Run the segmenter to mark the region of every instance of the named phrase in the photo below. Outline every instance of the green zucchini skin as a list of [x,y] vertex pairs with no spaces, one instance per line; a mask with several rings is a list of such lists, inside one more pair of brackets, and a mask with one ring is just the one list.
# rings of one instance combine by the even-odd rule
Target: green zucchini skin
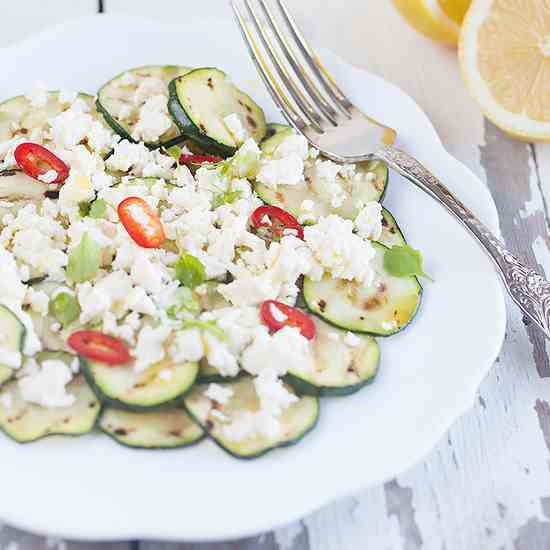
[[[195,423],[183,409],[179,407],[154,412],[138,413],[119,410],[105,407],[98,421],[98,426],[100,430],[119,444],[132,449],[155,450],[165,450],[180,449],[191,446],[205,439],[205,434],[201,427]],[[165,424],[166,433],[162,433],[163,424]],[[145,429],[145,433],[139,434],[140,429]],[[128,429],[133,424],[137,427]],[[156,432],[151,435],[152,429]]]
[[93,364],[83,357],[79,355],[80,367],[81,372],[97,396],[105,406],[109,406],[118,409],[133,412],[138,412],[157,411],[177,406],[181,404],[186,395],[191,389],[195,382],[198,374],[198,364],[193,364],[194,373],[190,377],[187,384],[183,386],[173,395],[167,399],[163,399],[144,405],[118,397],[107,391],[105,387],[98,383],[97,378],[93,371]]
[[[341,306],[351,301],[347,298],[348,288],[354,283],[338,280],[324,279],[320,281],[312,281],[308,277],[304,277],[303,295],[309,311],[336,327],[358,333],[381,337],[389,337],[406,329],[413,320],[418,312],[422,299],[423,289],[417,277],[413,276],[401,278],[393,277],[383,271],[383,253],[389,248],[378,242],[372,242],[377,251],[376,261],[378,265],[378,273],[383,275],[386,286],[393,284],[393,286],[408,283],[410,289],[400,303],[387,308],[387,301],[381,304],[374,304],[372,309],[377,310],[382,306],[392,314],[392,318],[384,319],[391,322],[398,313],[399,320],[394,328],[386,329],[381,326],[372,326],[372,320],[380,313],[374,310],[369,316],[367,307],[356,304],[351,304],[350,308],[356,308],[352,318],[343,319],[343,315],[334,311],[333,303],[337,303]],[[337,296],[338,300],[334,300],[326,293],[331,293]],[[356,287],[353,295],[361,291],[363,287]],[[395,295],[393,299],[395,303]]]
[[[318,317],[313,317],[316,328],[316,337],[312,340],[313,352],[315,359],[315,373],[304,373],[289,371],[285,377],[285,381],[296,390],[298,395],[310,395],[322,397],[337,397],[350,395],[357,392],[374,381],[379,369],[380,359],[380,347],[374,338],[363,334],[357,335],[361,342],[356,348],[348,347],[343,340],[346,332],[336,328]],[[332,375],[330,382],[323,378],[326,372],[336,368],[340,369]],[[328,335],[333,332],[338,336],[338,340],[331,340]]]
[[169,92],[168,109],[176,125],[181,133],[192,140],[206,152],[216,154],[225,158],[234,155],[237,149],[233,147],[229,147],[219,143],[209,138],[204,134],[195,125],[188,116],[186,112],[181,105],[178,98],[175,79],[169,85]]
[[[319,420],[320,406],[318,398],[314,396],[302,396],[301,400],[307,400],[307,404],[310,405],[312,409],[310,417],[307,423],[294,437],[265,446],[253,452],[240,452],[233,447],[240,445],[238,443],[224,442],[220,435],[215,433],[216,423],[208,419],[205,420],[199,417],[194,408],[195,403],[193,401],[197,394],[204,390],[206,386],[196,386],[193,392],[185,399],[184,406],[187,412],[194,421],[203,428],[208,437],[222,450],[235,458],[242,460],[251,460],[259,458],[276,449],[292,446],[300,441],[315,428]],[[251,377],[244,377],[230,385],[237,395],[241,390],[243,385],[251,384]]]
[[[218,127],[223,126],[223,121],[218,120],[226,116],[240,112],[248,133],[259,143],[264,137],[266,132],[265,116],[262,109],[247,95],[230,82],[226,74],[218,69],[211,67],[201,67],[193,70],[186,74],[171,81],[169,85],[169,92],[168,109],[181,133],[186,135],[206,151],[226,157],[234,155],[240,146],[233,138],[229,138],[228,132],[220,132]],[[204,114],[208,109],[215,114],[217,124],[212,127]],[[197,115],[192,105],[200,100],[204,103],[201,114]],[[219,93],[220,88],[226,92],[222,104]]]
[[407,244],[405,237],[396,220],[389,210],[382,208],[382,234],[378,242],[389,248],[393,246],[402,246]]

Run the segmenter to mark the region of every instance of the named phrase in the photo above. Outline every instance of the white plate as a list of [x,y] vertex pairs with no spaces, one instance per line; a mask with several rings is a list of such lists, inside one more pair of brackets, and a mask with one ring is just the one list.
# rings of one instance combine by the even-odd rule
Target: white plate
[[[455,419],[472,406],[476,390],[499,352],[505,330],[505,310],[502,293],[492,266],[465,231],[431,199],[393,173],[385,204],[395,215],[410,242],[424,252],[427,271],[437,282],[426,285],[420,314],[405,333],[382,341],[382,369],[375,383],[352,397],[323,399],[319,426],[298,445],[251,461],[233,460],[209,442],[181,451],[152,452],[128,450],[99,435],[75,439],[56,438],[21,447],[1,436],[0,518],[24,529],[79,539],[130,539],[143,538],[207,540],[226,539],[253,534],[292,521],[335,499],[387,480],[414,464],[434,446]],[[1,51],[0,99],[28,91],[38,78],[52,87],[94,92],[106,79],[130,67],[152,63],[172,63],[221,67],[254,95],[272,120],[279,117],[258,79],[233,22],[195,22],[190,27],[168,26],[128,16],[95,16],[62,25]],[[492,200],[484,185],[464,166],[445,152],[429,120],[412,99],[384,80],[348,65],[324,50],[321,55],[342,86],[365,111],[398,130],[401,146],[424,162],[496,232],[499,220]]]

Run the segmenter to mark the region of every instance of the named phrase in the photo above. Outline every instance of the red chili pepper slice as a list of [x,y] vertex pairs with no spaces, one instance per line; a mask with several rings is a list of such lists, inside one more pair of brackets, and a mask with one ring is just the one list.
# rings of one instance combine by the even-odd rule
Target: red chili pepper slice
[[139,197],[128,197],[120,203],[117,210],[121,222],[132,239],[140,246],[146,248],[159,248],[165,239],[165,233],[159,217],[156,211],[143,199]]
[[67,341],[69,346],[81,355],[87,358],[111,365],[121,365],[129,362],[131,358],[128,347],[122,340],[98,331],[88,330],[73,332]]
[[[283,236],[286,229],[295,232],[295,236],[303,240],[304,236],[303,228],[294,216],[279,207],[265,205],[257,208],[252,214],[250,218],[251,224],[254,228],[268,228],[273,235],[279,238]],[[270,222],[264,221],[265,215]]]
[[263,301],[260,311],[261,317],[263,321],[271,330],[275,332],[286,326],[299,328],[302,335],[306,338],[311,340],[315,337],[316,331],[315,325],[312,318],[298,309],[277,301],[271,300]]
[[28,175],[33,178],[38,180],[39,176],[44,175],[47,171],[54,170],[57,174],[57,178],[51,183],[62,184],[66,180],[69,174],[69,167],[58,157],[53,153],[44,147],[34,143],[27,142],[17,146],[14,152],[15,159],[19,167]]
[[186,154],[182,154],[179,159],[179,163],[187,165],[190,164],[216,163],[221,162],[223,159],[220,157],[212,155],[204,155]]

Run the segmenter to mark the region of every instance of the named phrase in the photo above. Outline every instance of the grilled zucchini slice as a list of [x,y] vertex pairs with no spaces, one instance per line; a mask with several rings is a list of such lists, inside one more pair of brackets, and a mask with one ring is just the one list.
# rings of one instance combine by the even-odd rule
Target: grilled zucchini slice
[[275,448],[289,446],[296,443],[314,428],[318,419],[319,411],[319,403],[317,398],[313,396],[301,396],[298,401],[282,412],[281,420],[283,428],[279,437],[269,437],[258,434],[239,440],[233,440],[225,435],[225,422],[217,415],[213,415],[211,411],[216,410],[223,415],[230,421],[243,414],[256,412],[259,408],[259,401],[251,378],[247,377],[228,384],[235,394],[224,404],[214,403],[205,396],[208,385],[197,385],[185,400],[185,407],[190,414],[201,426],[217,445],[230,454],[238,458],[249,459],[258,457]]
[[182,408],[172,408],[166,410],[140,413],[107,408],[103,413],[99,422],[99,428],[105,433],[124,446],[143,449],[172,449],[186,447],[198,442],[204,437],[204,432],[188,415]]
[[422,288],[415,276],[395,277],[386,272],[383,265],[385,246],[375,241],[376,255],[373,261],[377,276],[374,284],[370,286],[361,285],[354,281],[325,277],[320,281],[314,281],[307,277],[304,278],[303,293],[308,309],[330,323],[343,329],[380,336],[390,336],[404,329],[412,320],[416,314],[421,300]]

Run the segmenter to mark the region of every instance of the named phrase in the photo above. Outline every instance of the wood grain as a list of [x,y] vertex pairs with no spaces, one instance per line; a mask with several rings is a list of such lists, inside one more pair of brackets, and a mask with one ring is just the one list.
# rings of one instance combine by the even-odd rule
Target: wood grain
[[[419,465],[384,485],[331,505],[297,523],[258,537],[218,544],[141,542],[139,550],[356,550],[366,548],[377,550],[544,550],[550,548],[550,383],[549,345],[530,326],[526,326],[515,308],[509,307],[506,339],[498,360],[480,388],[477,405],[455,424],[446,437]],[[286,0],[309,36],[350,62],[393,81],[415,99],[432,120],[447,149],[467,165],[489,186],[499,209],[503,236],[511,250],[550,274],[549,229],[550,179],[550,146],[515,143],[483,119],[462,83],[454,51],[435,45],[412,31],[396,14],[387,0],[348,0],[345,4],[324,0]],[[78,4],[67,0],[31,0],[9,14],[9,35],[0,37],[0,45],[68,15]],[[145,15],[172,22],[189,18],[190,3],[167,0],[103,0],[104,11]],[[5,527],[0,532],[0,549],[15,540],[22,550],[47,548],[45,540]],[[212,0],[193,4],[193,14],[224,16],[230,14],[226,1]],[[47,4],[49,8],[35,14],[31,23],[22,24],[21,15]],[[70,543],[70,550],[91,550],[90,544]],[[126,545],[97,545],[97,550],[107,549]]]

